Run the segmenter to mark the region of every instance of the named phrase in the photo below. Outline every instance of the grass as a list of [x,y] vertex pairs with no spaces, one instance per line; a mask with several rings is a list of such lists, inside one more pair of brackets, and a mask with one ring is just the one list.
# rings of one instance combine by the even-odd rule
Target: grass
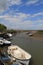
[[42,35],[43,35],[43,30],[38,30],[38,33]]

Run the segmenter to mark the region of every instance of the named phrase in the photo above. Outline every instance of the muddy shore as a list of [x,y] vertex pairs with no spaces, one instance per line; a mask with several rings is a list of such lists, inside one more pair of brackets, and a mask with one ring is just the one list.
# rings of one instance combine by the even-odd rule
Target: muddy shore
[[36,33],[31,37],[31,38],[43,41],[43,35]]

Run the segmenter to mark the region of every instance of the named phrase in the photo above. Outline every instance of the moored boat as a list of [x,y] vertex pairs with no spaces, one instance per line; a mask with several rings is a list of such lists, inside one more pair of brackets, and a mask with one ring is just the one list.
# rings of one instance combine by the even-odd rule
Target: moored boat
[[12,37],[12,34],[11,33],[7,33],[8,36],[11,37]]
[[33,36],[32,32],[31,34],[30,32],[29,36]]
[[16,61],[22,64],[29,65],[30,59],[31,59],[31,55],[27,52],[18,46],[16,45],[11,45],[13,46],[9,46],[8,49],[8,55],[9,53],[12,57],[14,61],[14,57],[16,60]]
[[10,33],[3,33],[5,34],[0,34],[0,37],[5,38],[3,39],[11,40],[13,35]]
[[11,45],[11,42],[5,39],[3,39],[3,45]]
[[11,42],[5,39],[0,39],[0,46],[12,45],[11,44]]
[[3,43],[1,39],[0,42],[0,46],[3,46]]

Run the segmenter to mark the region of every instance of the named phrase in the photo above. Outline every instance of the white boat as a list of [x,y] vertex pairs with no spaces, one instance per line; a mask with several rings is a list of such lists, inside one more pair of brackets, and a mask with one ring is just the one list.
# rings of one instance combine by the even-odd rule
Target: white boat
[[3,39],[3,44],[6,45],[11,45],[11,42],[5,39]]
[[11,42],[5,39],[0,39],[0,45],[11,45]]
[[31,59],[31,55],[27,52],[18,46],[16,45],[11,45],[13,46],[9,46],[8,49],[8,55],[9,53],[12,57],[12,61],[13,60],[17,59],[15,60],[20,63],[25,65],[29,65],[30,59]]
[[11,37],[12,37],[12,34],[11,33],[7,33],[8,36]]
[[31,33],[29,33],[29,36],[33,36],[33,34]]

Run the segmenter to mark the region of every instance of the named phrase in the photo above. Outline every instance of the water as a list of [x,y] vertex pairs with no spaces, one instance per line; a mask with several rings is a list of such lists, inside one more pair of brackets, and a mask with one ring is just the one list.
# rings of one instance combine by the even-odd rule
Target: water
[[32,55],[32,60],[30,65],[43,65],[43,41],[38,40],[30,38],[27,34],[26,36],[26,33],[18,33],[17,35],[13,37],[12,43],[18,45],[22,48],[28,52]]

